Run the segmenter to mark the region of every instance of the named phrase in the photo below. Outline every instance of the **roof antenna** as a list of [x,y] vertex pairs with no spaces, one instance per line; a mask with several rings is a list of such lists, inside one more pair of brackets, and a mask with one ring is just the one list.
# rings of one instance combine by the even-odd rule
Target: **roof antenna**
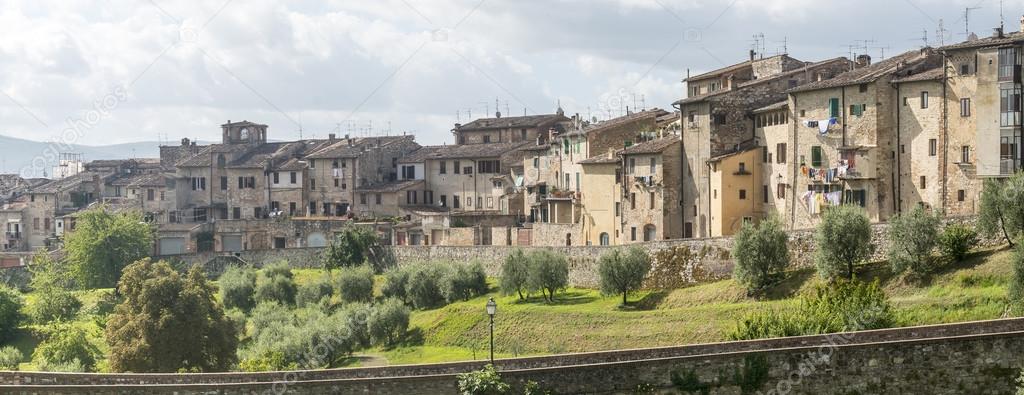
[[969,20],[971,11],[977,10],[981,8],[979,7],[967,7],[964,12],[965,30],[965,36],[969,37],[970,35],[969,24]]

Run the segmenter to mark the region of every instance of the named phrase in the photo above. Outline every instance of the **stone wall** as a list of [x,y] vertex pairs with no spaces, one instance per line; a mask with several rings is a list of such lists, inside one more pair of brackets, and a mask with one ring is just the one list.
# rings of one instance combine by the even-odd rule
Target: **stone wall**
[[[1018,357],[1024,350],[1024,319],[1001,320],[750,341],[499,360],[495,362],[504,380],[519,388],[529,380],[539,383],[544,389],[563,394],[593,393],[630,394],[641,385],[665,394],[683,390],[672,383],[685,383],[685,389],[705,389],[710,393],[872,394],[887,393],[916,394],[1001,394],[1013,392],[1014,380],[1024,362]],[[480,369],[484,361],[437,364],[286,372],[189,374],[94,374],[23,372],[0,372],[0,392],[49,393],[81,393],[86,385],[89,393],[166,393],[189,394],[207,393],[240,394],[273,389],[296,394],[316,393],[447,394],[456,393],[457,373]]]

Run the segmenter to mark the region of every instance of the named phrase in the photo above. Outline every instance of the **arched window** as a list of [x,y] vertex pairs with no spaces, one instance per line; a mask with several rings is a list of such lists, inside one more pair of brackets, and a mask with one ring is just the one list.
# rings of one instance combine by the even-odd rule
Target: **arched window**
[[656,240],[656,227],[653,225],[649,224],[644,227],[644,241],[652,241]]
[[246,128],[242,128],[239,132],[239,139],[242,140],[249,140],[250,134],[249,130]]
[[599,238],[599,242],[601,246],[606,246],[610,245],[610,238],[608,233],[604,232],[600,234]]

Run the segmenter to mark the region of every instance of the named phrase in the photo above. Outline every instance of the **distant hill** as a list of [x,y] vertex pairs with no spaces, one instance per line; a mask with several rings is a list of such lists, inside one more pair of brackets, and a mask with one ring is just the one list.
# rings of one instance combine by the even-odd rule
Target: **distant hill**
[[[55,162],[45,160],[53,156],[52,152],[66,152],[81,153],[85,162],[103,159],[148,158],[159,158],[159,143],[151,141],[98,146],[72,144],[69,149],[63,149],[55,144],[50,148],[51,143],[27,140],[0,135],[0,173],[21,173],[23,168],[33,169],[33,163],[46,162],[45,169],[48,175]],[[42,177],[42,173],[28,175],[34,177]],[[36,161],[37,157],[42,159]]]

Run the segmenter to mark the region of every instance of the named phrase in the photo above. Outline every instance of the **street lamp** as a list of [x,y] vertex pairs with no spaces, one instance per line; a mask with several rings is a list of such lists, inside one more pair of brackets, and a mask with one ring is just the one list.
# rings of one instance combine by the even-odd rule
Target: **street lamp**
[[489,316],[490,320],[490,363],[493,367],[494,361],[494,316],[497,309],[497,305],[493,298],[489,298],[488,302],[486,304],[486,311]]

